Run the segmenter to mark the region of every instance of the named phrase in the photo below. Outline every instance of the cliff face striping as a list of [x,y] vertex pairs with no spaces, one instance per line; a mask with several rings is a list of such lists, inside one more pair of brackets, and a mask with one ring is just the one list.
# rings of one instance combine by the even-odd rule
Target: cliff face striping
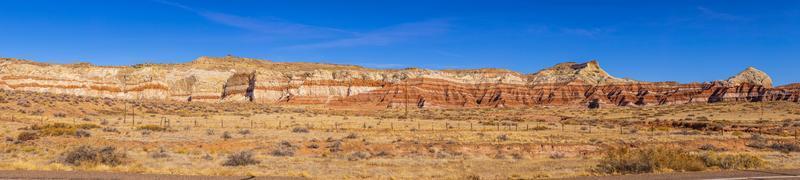
[[114,98],[217,102],[228,101],[248,101],[262,103],[318,104],[395,107],[408,105],[414,107],[512,107],[537,105],[598,106],[642,106],[693,103],[712,103],[730,101],[750,102],[765,101],[784,101],[799,102],[800,86],[796,85],[773,87],[771,78],[765,73],[754,68],[749,68],[726,80],[704,83],[679,84],[672,82],[644,82],[614,77],[602,69],[597,61],[582,63],[561,63],[533,74],[523,74],[501,69],[445,70],[440,71],[420,69],[384,70],[369,69],[356,66],[309,63],[281,63],[229,56],[220,58],[203,57],[186,64],[145,64],[130,66],[95,66],[87,64],[63,65],[47,64],[15,59],[0,59],[0,89]]
[[237,73],[228,78],[225,83],[223,87],[221,98],[224,100],[245,101],[253,101],[254,97],[254,93],[256,78],[255,72],[250,73]]

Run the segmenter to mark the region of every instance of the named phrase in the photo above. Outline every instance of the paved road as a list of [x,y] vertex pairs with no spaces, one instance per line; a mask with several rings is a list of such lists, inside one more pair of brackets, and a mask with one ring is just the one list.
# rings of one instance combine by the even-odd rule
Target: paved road
[[800,179],[800,169],[794,169],[792,170],[765,170],[753,171],[749,170],[735,171],[711,172],[699,172],[677,173],[655,174],[647,174],[633,175],[617,176],[595,177],[589,177],[567,178],[570,180],[642,180],[671,180],[675,179],[686,180],[749,180],[760,179],[779,180]]
[[191,176],[169,175],[138,174],[128,173],[95,172],[65,171],[22,171],[12,170],[10,171],[0,171],[0,179],[41,179],[64,180],[87,180],[102,179],[139,180],[147,179],[148,180],[226,180],[239,180],[244,179],[251,180],[291,180],[302,179],[304,178],[281,177],[249,177],[243,176],[239,177],[235,176]]

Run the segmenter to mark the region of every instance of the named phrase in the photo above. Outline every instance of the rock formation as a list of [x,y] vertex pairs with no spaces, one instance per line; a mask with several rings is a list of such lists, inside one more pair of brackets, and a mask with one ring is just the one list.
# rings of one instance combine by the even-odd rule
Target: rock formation
[[770,76],[763,72],[753,67],[748,67],[748,68],[736,75],[731,77],[724,82],[732,86],[736,86],[745,83],[755,85],[763,86],[767,88],[772,88],[772,80]]
[[597,61],[582,63],[562,63],[532,74],[524,74],[502,69],[446,70],[430,70],[413,68],[394,70],[384,70],[370,69],[357,66],[310,63],[285,63],[228,56],[224,57],[201,57],[191,62],[182,64],[142,64],[131,66],[96,66],[89,64],[48,64],[16,59],[0,59],[0,89],[127,99],[144,99],[203,102],[248,101],[255,103],[278,104],[313,104],[393,107],[410,106],[423,108],[440,107],[446,108],[469,107],[512,107],[542,105],[560,105],[585,107],[636,106],[734,101],[750,102],[761,101],[800,101],[800,85],[773,87],[769,75],[752,67],[726,80],[704,83],[681,84],[673,82],[644,82],[613,77],[601,68]]

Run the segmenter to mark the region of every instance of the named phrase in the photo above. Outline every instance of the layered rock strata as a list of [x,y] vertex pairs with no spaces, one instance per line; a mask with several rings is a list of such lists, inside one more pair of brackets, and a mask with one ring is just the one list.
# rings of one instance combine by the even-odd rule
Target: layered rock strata
[[703,83],[680,84],[673,82],[644,82],[613,77],[601,68],[597,61],[582,63],[562,63],[532,74],[525,74],[499,69],[455,70],[428,70],[424,69],[378,70],[354,66],[311,63],[285,63],[229,56],[220,58],[202,57],[185,64],[143,64],[131,66],[96,66],[88,64],[48,64],[16,59],[0,59],[0,89],[127,99],[143,99],[202,102],[248,101],[256,103],[268,103],[377,106],[384,107],[441,107],[446,108],[469,107],[514,107],[539,105],[592,106],[640,106],[695,103],[779,101],[800,102],[800,84],[773,87],[771,78],[765,73],[752,67],[726,80]]

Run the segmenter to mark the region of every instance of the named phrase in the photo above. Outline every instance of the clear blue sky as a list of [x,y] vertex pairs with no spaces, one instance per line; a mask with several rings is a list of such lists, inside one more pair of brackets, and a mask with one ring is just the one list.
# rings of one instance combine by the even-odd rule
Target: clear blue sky
[[661,1],[506,1],[502,0],[470,1],[421,0],[389,1],[367,0],[359,1],[247,0],[225,1],[138,0],[51,0],[4,0],[0,5],[0,56],[59,63],[88,62],[105,65],[124,65],[148,62],[172,63],[189,61],[199,56],[223,56],[228,54],[281,61],[297,61],[354,64],[377,68],[401,68],[410,66],[435,69],[496,67],[531,73],[560,62],[596,59],[613,75],[647,81],[675,80],[681,82],[707,81],[726,78],[752,65],[763,70],[773,77],[777,85],[800,81],[800,1],[681,1],[677,0]]

